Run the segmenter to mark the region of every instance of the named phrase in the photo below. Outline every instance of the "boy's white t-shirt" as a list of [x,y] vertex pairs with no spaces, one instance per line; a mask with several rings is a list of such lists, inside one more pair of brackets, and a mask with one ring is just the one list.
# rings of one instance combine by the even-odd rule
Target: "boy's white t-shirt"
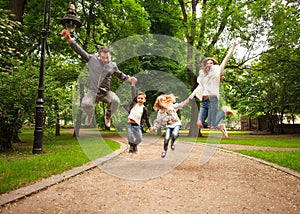
[[139,126],[140,124],[141,118],[143,113],[144,107],[144,105],[140,105],[136,104],[131,110],[129,115],[128,118],[135,121]]

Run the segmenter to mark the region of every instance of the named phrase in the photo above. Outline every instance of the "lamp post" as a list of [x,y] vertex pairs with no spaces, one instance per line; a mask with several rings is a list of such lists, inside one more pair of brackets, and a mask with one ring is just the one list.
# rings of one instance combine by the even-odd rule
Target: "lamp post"
[[44,74],[45,52],[46,42],[48,35],[49,37],[50,29],[49,27],[50,23],[50,14],[51,0],[45,0],[44,5],[44,22],[43,27],[41,31],[41,36],[42,40],[41,45],[41,51],[40,72],[39,81],[38,94],[38,98],[36,102],[36,111],[35,126],[34,137],[33,154],[41,154],[42,152],[43,130],[43,118],[44,108],[43,104],[44,102],[43,98],[44,86]]
[[[44,86],[45,53],[46,41],[50,33],[50,16],[51,0],[44,0],[44,10],[43,27],[41,31],[41,40],[42,38],[41,47],[41,51],[40,72],[39,81],[38,94],[38,98],[36,102],[36,113],[35,124],[34,137],[33,154],[40,154],[44,151],[42,150],[43,134],[43,126],[44,102],[43,98]],[[71,32],[77,27],[81,27],[81,23],[76,16],[76,10],[74,2],[70,2],[68,8],[67,15],[61,20],[61,24],[65,27]]]

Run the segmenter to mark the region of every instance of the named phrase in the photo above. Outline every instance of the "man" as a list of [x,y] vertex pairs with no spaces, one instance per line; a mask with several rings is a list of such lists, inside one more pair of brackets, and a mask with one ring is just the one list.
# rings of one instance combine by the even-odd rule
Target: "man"
[[88,84],[88,92],[84,96],[82,100],[81,106],[87,114],[85,121],[85,125],[90,125],[94,114],[94,110],[93,105],[101,101],[102,102],[109,104],[108,108],[105,115],[105,125],[108,129],[111,125],[110,120],[112,116],[116,111],[120,103],[119,97],[115,93],[110,90],[110,84],[112,76],[113,75],[124,81],[136,84],[137,80],[135,77],[131,77],[125,74],[119,70],[115,62],[111,62],[111,52],[108,46],[104,46],[99,48],[98,54],[89,54],[84,50],[72,39],[68,30],[64,29],[61,33],[70,45],[88,64],[89,73]]

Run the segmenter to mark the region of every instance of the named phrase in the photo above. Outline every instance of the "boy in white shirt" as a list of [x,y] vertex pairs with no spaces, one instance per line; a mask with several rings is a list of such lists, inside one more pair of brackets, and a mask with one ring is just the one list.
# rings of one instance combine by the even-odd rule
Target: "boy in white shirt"
[[146,94],[143,92],[139,92],[135,98],[133,100],[129,108],[129,113],[127,122],[127,135],[129,147],[129,152],[132,156],[132,154],[137,152],[137,148],[138,144],[142,141],[141,121],[144,120],[149,128],[151,127],[149,120],[148,113],[148,111],[144,104],[146,101]]

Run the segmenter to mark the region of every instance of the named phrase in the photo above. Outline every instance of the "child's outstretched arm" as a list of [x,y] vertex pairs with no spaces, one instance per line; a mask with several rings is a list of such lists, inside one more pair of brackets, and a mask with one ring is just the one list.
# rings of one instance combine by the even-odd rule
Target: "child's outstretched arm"
[[163,122],[163,113],[162,115],[160,111],[159,113],[158,111],[157,116],[153,123],[153,126],[150,127],[150,132],[154,132],[154,131],[159,129],[161,126]]
[[132,83],[131,86],[131,94],[132,100],[137,96],[135,83]]
[[192,98],[188,97],[187,99],[183,101],[185,107],[186,106],[187,106],[190,101]]
[[193,99],[195,96],[200,100],[202,99],[203,92],[203,88],[201,83],[198,84],[198,85],[194,90],[189,97],[189,100]]

